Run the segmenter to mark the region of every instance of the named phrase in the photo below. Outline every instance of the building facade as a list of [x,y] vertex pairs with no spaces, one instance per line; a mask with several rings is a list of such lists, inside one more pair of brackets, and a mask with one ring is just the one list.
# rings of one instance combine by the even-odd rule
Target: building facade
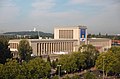
[[[78,51],[79,47],[84,44],[91,44],[97,48],[101,47],[100,48],[99,51],[102,52],[105,50],[106,47],[106,50],[110,48],[111,46],[111,40],[109,39],[102,39],[102,38],[98,40],[97,38],[97,40],[93,39],[88,39],[87,36],[87,27],[85,26],[76,26],[78,27],[74,26],[76,27],[58,27],[54,29],[54,39],[25,39],[29,41],[30,45],[31,46],[33,50],[33,54],[36,56],[47,55],[54,54],[58,52],[66,52],[70,53],[73,52]],[[16,39],[18,40],[10,40],[9,42],[10,46],[10,50],[14,53],[12,54],[15,55],[15,56],[19,54],[15,53],[18,51],[17,48],[21,39]]]

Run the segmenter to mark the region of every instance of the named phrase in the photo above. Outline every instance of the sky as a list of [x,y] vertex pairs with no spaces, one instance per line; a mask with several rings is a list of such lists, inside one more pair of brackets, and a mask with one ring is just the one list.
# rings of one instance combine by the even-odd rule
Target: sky
[[33,28],[35,28],[40,31],[46,32],[53,33],[54,27],[65,27],[82,25],[87,26],[89,34],[90,33],[94,33],[98,34],[99,32],[105,34],[120,34],[120,0],[0,0],[0,33],[6,32],[19,31],[24,31],[33,30]]

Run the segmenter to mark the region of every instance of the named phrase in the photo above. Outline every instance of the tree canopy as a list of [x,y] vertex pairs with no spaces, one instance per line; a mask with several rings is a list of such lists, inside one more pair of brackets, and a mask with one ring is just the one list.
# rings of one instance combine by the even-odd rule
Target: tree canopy
[[9,46],[8,41],[6,38],[2,37],[0,39],[0,63],[3,64],[5,63],[7,58],[12,58],[12,55],[8,46]]
[[103,70],[103,64],[104,66],[104,70],[106,75],[106,77],[108,73],[112,72],[113,73],[117,73],[115,74],[120,73],[120,47],[112,47],[111,50],[110,48],[108,52],[105,52],[101,54],[100,55],[96,61],[96,67],[101,70]]
[[5,65],[0,64],[0,79],[35,79],[46,78],[50,76],[50,74],[51,68],[49,63],[44,61],[42,58],[38,57],[36,58],[35,58],[27,62],[22,62],[22,64],[20,64],[15,60],[8,60],[5,64]]
[[32,48],[27,40],[22,40],[19,42],[18,51],[19,55],[21,59],[26,61],[30,60],[32,52]]

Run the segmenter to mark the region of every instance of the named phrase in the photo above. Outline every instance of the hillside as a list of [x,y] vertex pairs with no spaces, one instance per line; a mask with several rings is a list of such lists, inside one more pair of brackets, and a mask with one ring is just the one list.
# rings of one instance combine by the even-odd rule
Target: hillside
[[7,35],[19,35],[24,36],[24,35],[28,36],[26,35],[31,36],[38,36],[38,35],[42,37],[52,37],[54,35],[51,33],[46,33],[39,31],[40,32],[36,31],[21,31],[17,32],[7,32],[2,34]]

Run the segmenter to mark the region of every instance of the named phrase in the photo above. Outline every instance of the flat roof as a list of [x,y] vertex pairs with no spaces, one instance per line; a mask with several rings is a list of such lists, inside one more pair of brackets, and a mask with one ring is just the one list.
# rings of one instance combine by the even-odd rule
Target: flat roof
[[54,41],[77,41],[77,39],[12,39],[14,40],[9,40],[9,44],[11,42],[19,42],[21,40],[28,40],[30,42],[40,42],[38,41],[43,42],[47,41],[45,42],[51,41],[49,42]]
[[78,28],[81,29],[82,28],[87,29],[87,26],[79,25],[77,26],[61,26],[63,27],[59,26],[58,26],[53,29],[65,29],[63,28],[67,29],[66,28],[70,29],[74,29]]
[[101,41],[110,41],[112,39],[104,38],[88,38],[88,41],[92,42]]

